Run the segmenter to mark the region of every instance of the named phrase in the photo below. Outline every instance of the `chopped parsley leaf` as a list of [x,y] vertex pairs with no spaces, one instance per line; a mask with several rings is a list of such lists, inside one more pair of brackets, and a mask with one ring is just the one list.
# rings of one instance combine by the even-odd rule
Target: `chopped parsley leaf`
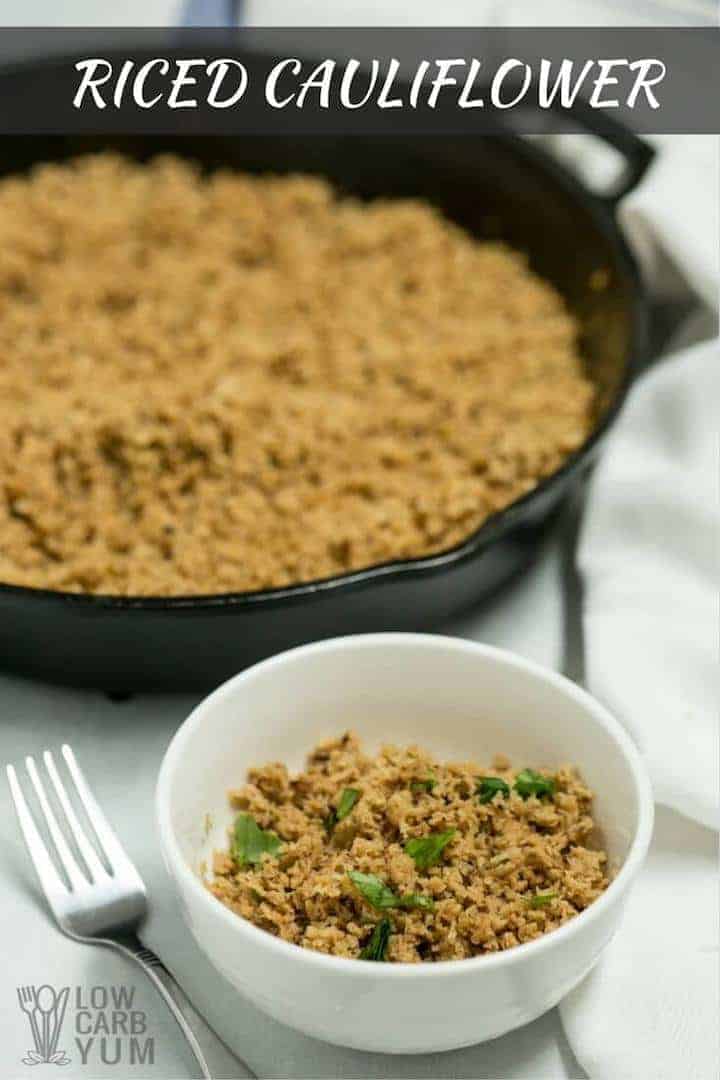
[[528,906],[532,909],[540,909],[549,905],[557,896],[556,892],[551,891],[544,893],[537,893],[531,896],[528,900]]
[[398,899],[398,906],[402,908],[406,908],[410,909],[415,908],[432,911],[435,907],[434,900],[430,897],[415,893],[401,895]]
[[383,962],[387,960],[387,951],[390,935],[393,929],[393,926],[389,919],[385,917],[377,923],[370,938],[365,946],[359,954],[361,959],[378,962]]
[[533,795],[539,798],[544,796],[551,797],[555,792],[555,780],[550,777],[546,777],[531,769],[527,768],[518,773],[513,786],[520,796],[525,799]]
[[275,833],[262,830],[251,815],[246,813],[241,813],[237,817],[234,828],[234,834],[231,849],[231,854],[240,867],[260,864],[265,853],[276,857],[279,853],[282,845],[280,840]]
[[337,807],[331,811],[325,821],[326,831],[331,832],[335,825],[348,816],[361,796],[361,792],[353,788],[345,788],[342,793]]
[[502,778],[487,776],[478,778],[476,791],[480,798],[480,803],[485,804],[491,802],[497,793],[501,793],[506,799],[510,794],[510,789],[508,784]]
[[410,790],[414,793],[419,793],[424,792],[431,793],[437,783],[437,778],[431,774],[426,778],[413,780],[410,784]]
[[430,910],[434,910],[434,903],[431,898],[414,893],[397,896],[380,878],[373,874],[366,874],[356,871],[349,871],[348,876],[365,900],[376,910],[380,910],[404,908],[408,909],[415,908]]
[[427,869],[439,861],[446,846],[457,832],[454,828],[444,832],[410,840],[405,845],[404,851],[413,859],[418,870],[423,870]]

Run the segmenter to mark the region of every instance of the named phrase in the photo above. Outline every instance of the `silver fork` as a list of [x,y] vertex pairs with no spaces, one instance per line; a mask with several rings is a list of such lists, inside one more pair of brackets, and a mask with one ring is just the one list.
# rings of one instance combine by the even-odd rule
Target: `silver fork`
[[24,840],[47,900],[61,930],[76,941],[111,947],[137,963],[155,986],[175,1018],[200,1068],[202,1077],[210,1080],[211,1074],[199,1040],[220,1042],[210,1028],[195,1010],[170,973],[152,951],[144,947],[136,932],[147,914],[146,887],[95,799],[69,746],[63,745],[61,751],[76,794],[91,824],[104,857],[104,865],[79,821],[51,753],[44,751],[43,762],[83,864],[73,854],[48,799],[44,783],[33,758],[26,757],[25,765],[59,861],[67,878],[63,881],[37,828],[13,766],[7,765],[9,785]]

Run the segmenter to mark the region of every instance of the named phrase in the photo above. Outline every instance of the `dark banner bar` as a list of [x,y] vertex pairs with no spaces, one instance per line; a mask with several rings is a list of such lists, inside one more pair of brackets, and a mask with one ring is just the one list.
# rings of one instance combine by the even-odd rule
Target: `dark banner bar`
[[210,134],[341,135],[476,134],[511,126],[526,133],[576,131],[616,121],[640,133],[717,133],[720,92],[720,38],[717,30],[657,28],[273,29],[11,29],[3,29],[0,44],[0,134]]

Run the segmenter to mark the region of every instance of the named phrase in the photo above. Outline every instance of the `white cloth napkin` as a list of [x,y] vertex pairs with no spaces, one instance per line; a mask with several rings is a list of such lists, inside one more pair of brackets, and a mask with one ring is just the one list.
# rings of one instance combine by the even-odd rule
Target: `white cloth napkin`
[[657,802],[668,808],[659,813],[650,858],[631,899],[624,923],[596,971],[561,1004],[562,1021],[576,1056],[593,1080],[632,1078],[708,1080],[718,1074],[717,838],[718,818],[718,739],[716,670],[718,506],[715,481],[717,462],[716,416],[720,393],[720,344],[715,340],[666,361],[638,382],[591,484],[577,558],[585,591],[584,624],[587,686],[626,724],[641,749],[650,770]]

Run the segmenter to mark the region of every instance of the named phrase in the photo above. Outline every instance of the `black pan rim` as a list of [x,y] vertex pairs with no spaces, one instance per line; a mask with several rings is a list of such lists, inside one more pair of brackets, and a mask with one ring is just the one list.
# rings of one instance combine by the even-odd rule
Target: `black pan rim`
[[0,597],[84,609],[87,613],[105,611],[173,613],[186,611],[219,612],[262,606],[266,608],[311,600],[325,594],[354,591],[375,582],[431,576],[476,556],[510,531],[527,508],[542,501],[544,496],[562,489],[573,474],[590,464],[599,445],[617,418],[646,355],[648,322],[645,289],[637,263],[615,218],[616,201],[589,191],[580,181],[549,155],[516,134],[504,133],[480,137],[504,142],[552,177],[590,216],[616,252],[619,267],[633,286],[630,341],[622,380],[601,420],[582,445],[556,470],[534,488],[488,519],[463,541],[446,551],[426,556],[394,560],[346,573],[275,589],[226,593],[161,596],[134,596],[74,592],[0,583]]

